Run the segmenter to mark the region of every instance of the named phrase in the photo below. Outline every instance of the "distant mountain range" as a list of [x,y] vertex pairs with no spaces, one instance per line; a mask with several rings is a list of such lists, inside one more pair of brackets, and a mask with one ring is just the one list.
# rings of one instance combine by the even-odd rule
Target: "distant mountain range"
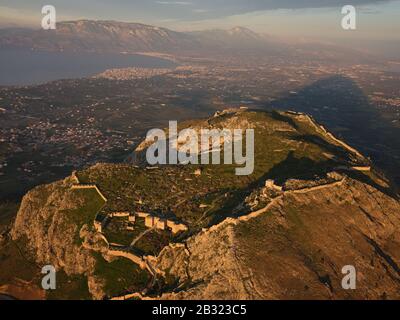
[[211,49],[215,50],[219,49],[245,46],[262,48],[268,46],[268,39],[244,27],[237,27],[230,30],[216,30],[200,32],[177,32],[164,28],[135,23],[127,23],[111,21],[99,21],[79,20],[81,21],[59,22],[56,30],[4,29],[0,31],[0,47],[18,47],[51,50],[116,52],[135,52],[144,51],[173,52]]
[[334,58],[341,60],[360,59],[360,53],[352,50],[324,44],[306,43],[288,44],[272,37],[260,34],[243,27],[237,27],[227,30],[220,29],[191,32],[177,32],[164,28],[142,24],[111,21],[102,21],[80,20],[79,21],[59,22],[56,30],[40,30],[12,28],[0,30],[0,48],[25,48],[37,50],[88,52],[109,52],[116,53],[125,52],[129,53],[138,52],[157,52],[175,54],[203,55],[217,53],[254,53],[280,56],[287,55],[296,57],[330,59]]

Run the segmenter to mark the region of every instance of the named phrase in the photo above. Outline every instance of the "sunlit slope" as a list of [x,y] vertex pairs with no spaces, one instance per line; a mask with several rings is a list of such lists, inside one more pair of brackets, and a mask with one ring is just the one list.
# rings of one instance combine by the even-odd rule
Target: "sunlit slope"
[[[387,180],[356,150],[333,136],[308,116],[291,112],[266,112],[241,109],[221,112],[209,119],[181,123],[178,129],[255,129],[254,172],[248,176],[235,176],[236,165],[186,165],[146,166],[143,160],[148,144],[142,143],[134,156],[135,164],[100,164],[78,172],[62,181],[34,189],[25,196],[11,233],[13,241],[24,241],[37,265],[51,263],[69,279],[80,277],[74,289],[65,285],[59,295],[64,297],[123,298],[202,298],[211,299],[348,298],[394,298],[399,296],[399,256],[395,249],[400,244],[396,232],[400,225],[400,205]],[[351,264],[360,269],[360,291],[342,291],[340,282],[342,266]],[[185,227],[175,232],[166,221]],[[155,217],[159,223],[148,225]],[[12,257],[5,260],[11,265]]]

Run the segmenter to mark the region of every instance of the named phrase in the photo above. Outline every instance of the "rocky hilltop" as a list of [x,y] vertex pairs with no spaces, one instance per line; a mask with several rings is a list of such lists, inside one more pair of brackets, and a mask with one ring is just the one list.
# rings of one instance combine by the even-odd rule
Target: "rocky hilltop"
[[[25,279],[27,288],[37,287],[40,282],[39,266],[53,264],[61,275],[60,288],[47,294],[47,298],[188,299],[400,299],[400,235],[400,203],[388,180],[359,152],[333,136],[307,115],[290,112],[271,112],[240,110],[226,110],[209,119],[192,121],[182,124],[182,128],[201,129],[238,128],[255,130],[255,170],[251,176],[236,176],[233,165],[196,165],[148,167],[141,161],[148,145],[144,143],[139,146],[134,157],[136,164],[102,164],[77,172],[62,181],[33,189],[25,196],[10,234],[3,234],[1,269],[9,268],[22,260],[21,255],[35,264],[30,273],[20,274],[25,268],[16,268],[16,274],[1,277],[0,285],[7,285],[7,293],[14,293],[17,280]],[[348,291],[342,288],[342,267],[353,264],[357,271],[357,289]],[[20,248],[17,253],[12,246]]]
[[38,50],[67,51],[115,52],[136,51],[167,51],[185,47],[195,45],[194,39],[187,35],[162,28],[136,23],[127,23],[111,21],[99,21],[81,20],[73,21],[61,22],[57,24],[57,29],[49,32],[44,30],[6,29],[0,31],[0,47],[32,48]]

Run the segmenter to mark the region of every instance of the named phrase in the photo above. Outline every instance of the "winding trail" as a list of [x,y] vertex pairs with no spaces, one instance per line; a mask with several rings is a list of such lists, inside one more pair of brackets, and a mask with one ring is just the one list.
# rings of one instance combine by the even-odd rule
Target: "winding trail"
[[[315,191],[336,187],[341,187],[347,180],[346,176],[340,180],[322,185],[296,190],[292,190],[284,191],[278,196],[272,199],[270,203],[265,207],[259,210],[255,211],[243,216],[236,218],[231,217],[227,218],[223,221],[209,228],[205,228],[199,233],[194,236],[199,236],[202,234],[216,231],[223,227],[227,225],[237,225],[242,222],[246,222],[258,217],[270,211],[270,209],[276,205],[283,200],[285,196],[292,194],[304,194]],[[153,274],[153,280],[157,279],[156,278],[157,274],[160,274],[160,270],[155,269],[149,260],[157,261],[157,258],[149,256],[142,260],[146,264],[146,268]],[[136,292],[134,293],[118,297],[112,298],[112,300],[125,300],[135,298],[150,300],[153,298],[148,297]],[[178,244],[170,244],[163,249],[160,253],[159,256],[161,255],[163,251],[170,247],[176,246]],[[182,244],[187,248],[187,242],[186,241]],[[187,252],[189,252],[189,256],[191,255],[188,249]]]
[[154,228],[147,229],[140,234],[134,239],[130,245],[130,247],[134,247],[135,244],[144,236],[148,233],[154,230],[156,230],[156,226],[152,227]]

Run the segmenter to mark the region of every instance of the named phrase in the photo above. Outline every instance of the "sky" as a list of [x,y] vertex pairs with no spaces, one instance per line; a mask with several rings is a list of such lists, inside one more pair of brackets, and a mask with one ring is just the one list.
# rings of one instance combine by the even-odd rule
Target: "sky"
[[[161,0],[85,0],[49,0],[45,1],[37,0],[0,0],[0,27],[25,26],[39,28],[42,19],[41,10],[42,6],[50,4],[56,7],[58,21],[83,19],[112,20],[150,24],[168,28],[179,31],[187,31],[220,28],[225,29],[236,26],[247,27],[255,31],[273,36],[290,39],[308,39],[329,42],[333,41],[347,43],[355,42],[360,43],[384,43],[389,45],[400,41],[400,0],[183,0],[179,1]],[[348,4],[355,6],[357,10],[357,31],[344,31],[341,27],[341,7]]]

